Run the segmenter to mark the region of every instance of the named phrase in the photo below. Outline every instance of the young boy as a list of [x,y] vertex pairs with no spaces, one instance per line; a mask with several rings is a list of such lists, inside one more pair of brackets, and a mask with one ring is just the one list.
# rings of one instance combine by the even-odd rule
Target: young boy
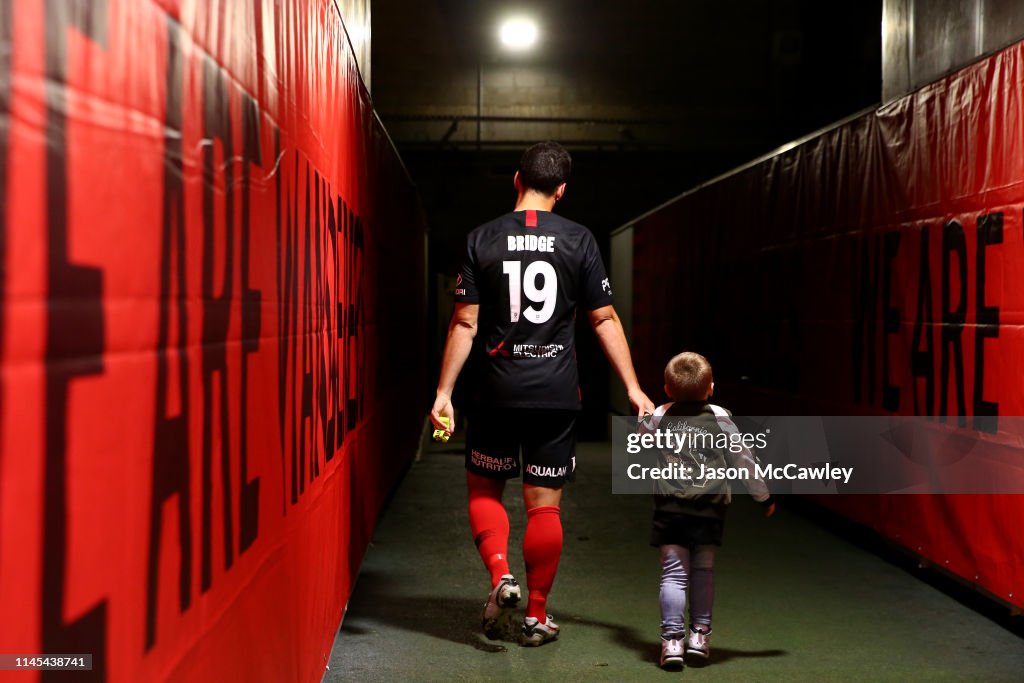
[[[728,448],[706,448],[701,446],[663,455],[666,459],[691,468],[692,478],[678,481],[660,480],[656,481],[655,506],[650,544],[660,548],[662,571],[660,590],[662,643],[660,665],[667,669],[682,669],[685,655],[707,661],[712,628],[713,568],[716,552],[722,541],[724,522],[731,495],[728,482],[700,479],[701,465],[738,467],[749,470],[750,478],[743,481],[752,497],[765,507],[765,517],[774,514],[774,501],[763,480],[756,476],[755,461],[747,449],[737,453]],[[708,403],[714,388],[711,366],[705,357],[693,352],[684,352],[672,358],[665,368],[665,392],[672,401],[658,407],[646,425],[646,430],[668,429],[690,435],[705,434],[712,436],[739,433],[728,410]],[[688,639],[684,625],[688,587],[690,622]]]

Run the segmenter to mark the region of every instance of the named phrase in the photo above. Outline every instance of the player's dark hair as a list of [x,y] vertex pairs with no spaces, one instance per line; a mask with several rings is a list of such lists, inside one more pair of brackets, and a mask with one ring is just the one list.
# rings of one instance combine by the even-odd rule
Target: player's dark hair
[[664,374],[666,387],[669,397],[675,401],[704,401],[713,381],[711,366],[707,359],[698,353],[690,352],[683,352],[672,358],[666,366]]
[[548,196],[553,195],[559,186],[568,180],[571,170],[571,157],[567,150],[557,143],[552,141],[546,141],[530,146],[522,155],[519,166],[519,176],[520,182],[524,189],[532,189]]

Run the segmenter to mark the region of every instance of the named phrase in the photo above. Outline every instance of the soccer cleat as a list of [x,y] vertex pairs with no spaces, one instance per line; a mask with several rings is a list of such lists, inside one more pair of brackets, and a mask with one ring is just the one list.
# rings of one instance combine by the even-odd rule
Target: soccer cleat
[[486,636],[491,639],[498,639],[508,632],[509,628],[511,613],[521,598],[521,590],[515,578],[510,574],[504,574],[489,594],[483,610],[482,619],[483,630]]
[[661,668],[668,670],[681,670],[684,665],[684,642],[682,638],[676,639],[662,640],[660,662]]
[[542,644],[556,639],[559,634],[559,626],[553,621],[553,617],[549,614],[542,625],[537,618],[527,617],[523,620],[522,631],[522,644],[525,646],[538,646]]
[[[699,631],[691,627],[689,636],[686,645],[686,655],[691,656],[705,660],[709,659],[711,632],[710,628],[707,632]],[[703,628],[709,628],[704,625]]]

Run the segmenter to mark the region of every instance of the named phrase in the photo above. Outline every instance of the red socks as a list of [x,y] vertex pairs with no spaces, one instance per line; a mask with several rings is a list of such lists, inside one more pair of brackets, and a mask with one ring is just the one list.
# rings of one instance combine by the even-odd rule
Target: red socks
[[543,624],[546,620],[546,600],[556,574],[562,548],[563,538],[559,506],[539,506],[528,509],[528,519],[523,545],[523,551],[527,574],[527,585],[529,593],[529,599],[526,616],[536,618]]
[[470,480],[468,509],[471,530],[479,553],[491,576],[492,587],[497,585],[502,575],[510,573],[507,555],[509,532],[509,520],[501,499],[504,482],[478,478]]
[[[563,537],[559,506],[538,506],[529,509],[527,525],[523,543],[523,553],[526,567],[529,598],[526,616],[536,618],[542,623],[546,621],[546,600],[555,578],[563,544]],[[509,520],[501,500],[504,482],[477,477],[470,477],[468,510],[471,530],[479,553],[491,576],[492,587],[497,585],[503,575],[510,573],[508,559]]]

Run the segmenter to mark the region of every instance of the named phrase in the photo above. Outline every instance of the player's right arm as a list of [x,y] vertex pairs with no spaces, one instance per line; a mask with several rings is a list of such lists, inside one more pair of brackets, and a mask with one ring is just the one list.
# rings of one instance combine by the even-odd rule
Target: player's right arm
[[[454,430],[454,414],[451,398],[455,383],[471,351],[476,332],[479,313],[479,304],[456,303],[449,327],[445,349],[443,354],[440,375],[434,403],[431,410],[431,420],[435,429],[446,430],[450,435]],[[447,427],[440,421],[441,416],[449,419]]]

